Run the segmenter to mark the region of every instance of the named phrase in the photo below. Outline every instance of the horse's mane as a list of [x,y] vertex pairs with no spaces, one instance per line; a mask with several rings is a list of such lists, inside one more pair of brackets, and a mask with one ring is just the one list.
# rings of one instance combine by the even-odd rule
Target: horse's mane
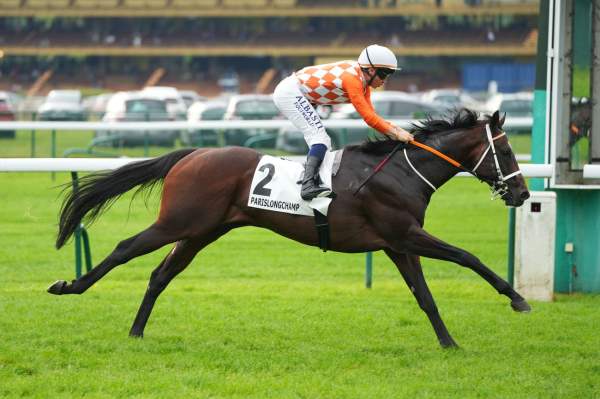
[[[470,128],[474,127],[478,123],[479,114],[475,111],[466,108],[462,108],[443,116],[441,119],[433,119],[430,115],[425,119],[412,124],[411,128],[407,129],[414,135],[429,135],[441,132]],[[389,153],[398,143],[398,141],[387,138],[381,139],[370,139],[359,145],[348,146],[348,150],[357,150],[362,152],[376,155]]]

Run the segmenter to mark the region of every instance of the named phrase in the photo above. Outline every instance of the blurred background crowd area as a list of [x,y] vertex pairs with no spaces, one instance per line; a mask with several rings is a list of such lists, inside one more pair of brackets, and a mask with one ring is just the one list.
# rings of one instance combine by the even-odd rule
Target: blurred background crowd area
[[[352,0],[348,1],[318,0],[0,0],[0,120],[189,120],[235,118],[279,118],[268,95],[282,78],[305,66],[345,59],[355,59],[365,46],[376,43],[388,46],[397,56],[402,70],[389,79],[384,89],[390,96],[379,94],[374,97],[375,106],[384,117],[408,118],[463,105],[485,112],[501,108],[518,116],[530,114],[537,45],[539,2],[523,0]],[[323,117],[357,118],[350,108],[320,109]]]

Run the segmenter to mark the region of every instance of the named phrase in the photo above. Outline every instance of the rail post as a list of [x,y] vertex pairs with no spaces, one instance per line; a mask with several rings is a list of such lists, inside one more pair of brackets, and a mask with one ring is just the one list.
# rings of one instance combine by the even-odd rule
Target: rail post
[[365,286],[370,289],[372,286],[372,252],[367,252],[366,255],[366,260],[365,281]]
[[35,158],[36,150],[36,133],[35,129],[33,129],[31,130],[30,139],[30,156],[31,158]]
[[[54,129],[52,129],[51,134],[51,156],[52,158],[56,158],[56,130]],[[51,172],[51,177],[54,182],[55,179],[55,172]]]

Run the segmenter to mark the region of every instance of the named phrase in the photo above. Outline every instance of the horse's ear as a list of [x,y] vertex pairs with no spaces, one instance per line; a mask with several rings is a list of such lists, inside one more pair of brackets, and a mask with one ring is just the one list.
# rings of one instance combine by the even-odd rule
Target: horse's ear
[[502,128],[503,124],[504,125],[506,117],[506,112],[504,112],[500,120],[499,121],[498,128]]
[[492,116],[490,120],[490,124],[494,127],[500,127],[501,125],[499,119],[499,111],[495,111]]

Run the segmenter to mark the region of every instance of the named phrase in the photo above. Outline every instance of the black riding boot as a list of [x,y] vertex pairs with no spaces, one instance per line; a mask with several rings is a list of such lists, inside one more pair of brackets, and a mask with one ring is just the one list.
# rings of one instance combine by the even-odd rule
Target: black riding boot
[[328,188],[319,186],[320,182],[319,173],[319,168],[322,162],[322,160],[315,156],[309,155],[306,162],[304,176],[302,182],[301,195],[302,199],[309,201],[315,198],[329,196],[333,192]]

